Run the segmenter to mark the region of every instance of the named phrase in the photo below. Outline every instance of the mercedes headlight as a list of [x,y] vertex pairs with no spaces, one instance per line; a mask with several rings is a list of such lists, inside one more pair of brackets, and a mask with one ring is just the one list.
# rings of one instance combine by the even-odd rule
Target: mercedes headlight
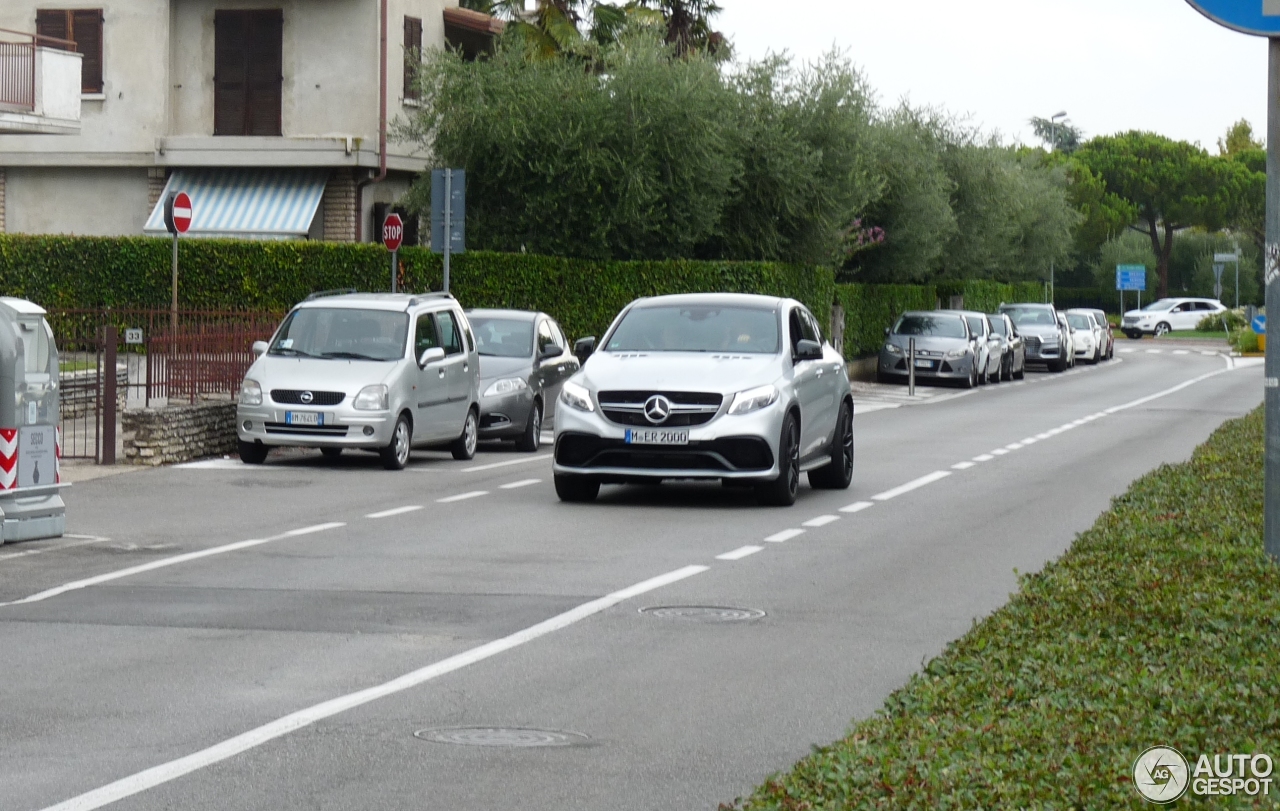
[[898,355],[903,354],[903,350],[898,346],[889,342],[884,345],[884,349],[891,354]]
[[262,404],[262,390],[258,382],[251,379],[245,378],[242,383],[239,395],[239,404],[256,406]]
[[561,403],[580,411],[589,412],[594,411],[590,393],[585,387],[571,382],[566,382],[562,388],[560,398]]
[[389,406],[389,388],[381,383],[364,387],[355,397],[353,403],[353,409],[365,411],[387,410]]
[[967,354],[967,349],[963,348],[947,351],[943,358],[950,360],[954,360],[962,358]]
[[523,378],[515,377],[497,380],[485,389],[483,396],[487,397],[510,394],[521,391],[529,387]]
[[772,385],[767,385],[736,393],[728,412],[731,416],[749,413],[766,407],[772,404],[778,399],[779,393],[776,387]]

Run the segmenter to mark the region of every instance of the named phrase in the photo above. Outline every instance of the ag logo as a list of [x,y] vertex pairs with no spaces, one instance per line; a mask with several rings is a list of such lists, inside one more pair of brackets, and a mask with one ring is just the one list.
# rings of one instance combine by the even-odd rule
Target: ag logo
[[1155,746],[1142,753],[1134,763],[1132,777],[1134,786],[1144,799],[1157,804],[1170,803],[1180,798],[1187,791],[1190,775],[1188,762],[1178,750],[1163,746]]

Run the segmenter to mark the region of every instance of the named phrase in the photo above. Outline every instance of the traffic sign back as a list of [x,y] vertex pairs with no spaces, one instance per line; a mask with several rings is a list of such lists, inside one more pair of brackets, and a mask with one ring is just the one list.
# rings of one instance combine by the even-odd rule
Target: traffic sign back
[[1243,33],[1261,36],[1280,36],[1280,0],[1188,0],[1190,5],[1212,20],[1226,27]]

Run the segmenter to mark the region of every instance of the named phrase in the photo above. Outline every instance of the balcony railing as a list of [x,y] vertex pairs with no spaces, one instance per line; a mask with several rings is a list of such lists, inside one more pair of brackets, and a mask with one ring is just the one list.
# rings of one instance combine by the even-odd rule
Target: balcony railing
[[77,48],[73,42],[0,28],[0,108],[24,112],[34,112],[36,105],[36,79],[37,75],[36,56],[38,47],[53,47],[74,52]]

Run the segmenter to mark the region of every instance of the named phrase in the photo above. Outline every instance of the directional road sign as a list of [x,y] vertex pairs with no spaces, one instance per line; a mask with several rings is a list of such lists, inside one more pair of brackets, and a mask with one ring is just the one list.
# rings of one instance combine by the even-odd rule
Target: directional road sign
[[1116,289],[1120,291],[1146,291],[1146,269],[1144,265],[1118,265],[1116,275]]
[[1265,314],[1261,314],[1254,317],[1251,324],[1252,330],[1255,334],[1262,335],[1266,334],[1266,318]]
[[1191,5],[1212,20],[1224,26],[1243,33],[1264,36],[1280,36],[1280,0],[1187,0]]

